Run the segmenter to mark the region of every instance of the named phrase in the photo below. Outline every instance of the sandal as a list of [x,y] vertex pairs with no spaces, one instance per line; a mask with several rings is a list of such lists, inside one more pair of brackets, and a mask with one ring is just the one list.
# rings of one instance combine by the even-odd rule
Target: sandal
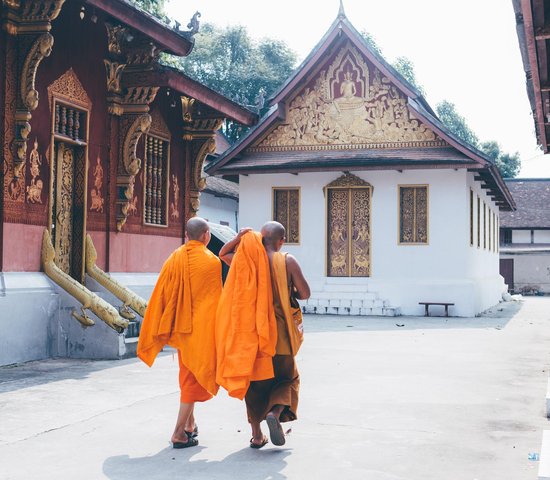
[[253,436],[250,440],[250,447],[254,449],[259,449],[266,445],[268,443],[268,439],[267,436],[263,435],[263,437],[261,443],[258,444],[253,441],[254,440]]
[[198,427],[196,424],[194,428],[192,431],[188,431],[184,430],[188,438],[195,438],[197,437],[199,432],[198,431]]
[[192,447],[197,446],[199,443],[198,439],[191,436],[188,436],[188,438],[186,442],[178,442],[180,441],[173,442],[173,448],[176,449],[180,449]]
[[282,427],[278,418],[274,414],[270,413],[266,417],[266,422],[268,426],[270,433],[270,438],[272,443],[277,446],[281,446],[285,444],[285,436]]

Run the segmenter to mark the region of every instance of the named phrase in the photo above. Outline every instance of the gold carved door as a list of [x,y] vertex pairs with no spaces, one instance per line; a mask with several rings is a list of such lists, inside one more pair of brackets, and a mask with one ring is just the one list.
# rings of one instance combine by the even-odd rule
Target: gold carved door
[[55,262],[59,268],[80,282],[84,279],[84,269],[85,201],[85,175],[86,171],[85,152],[83,147],[69,144],[64,142],[56,141],[54,145],[52,204],[52,238],[55,251]]
[[333,277],[370,277],[370,223],[371,187],[329,188],[327,194],[327,275]]

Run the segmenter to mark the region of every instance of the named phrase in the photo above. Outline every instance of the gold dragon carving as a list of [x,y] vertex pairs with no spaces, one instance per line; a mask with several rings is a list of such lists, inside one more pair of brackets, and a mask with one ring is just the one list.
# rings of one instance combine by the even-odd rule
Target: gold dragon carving
[[434,134],[426,125],[412,117],[407,106],[407,97],[402,93],[376,67],[370,67],[359,52],[348,43],[339,53],[329,67],[321,72],[317,78],[313,88],[307,88],[290,102],[284,125],[280,125],[257,146],[249,151],[304,150],[354,148],[381,148],[426,147],[445,146],[444,141]]
[[86,314],[86,310],[90,310],[110,327],[121,334],[128,325],[128,321],[121,318],[116,309],[111,305],[92,292],[61,270],[55,263],[55,251],[48,230],[44,230],[42,242],[41,261],[42,267],[47,276],[82,304],[80,315],[73,309],[72,316],[79,321],[82,325],[87,327],[95,324],[94,320]]
[[135,319],[135,315],[130,308],[143,317],[148,303],[141,297],[133,292],[125,286],[118,282],[96,265],[97,253],[91,237],[87,233],[86,240],[86,271],[90,277],[94,279],[106,289],[123,302],[119,309],[120,315],[126,319],[131,320]]

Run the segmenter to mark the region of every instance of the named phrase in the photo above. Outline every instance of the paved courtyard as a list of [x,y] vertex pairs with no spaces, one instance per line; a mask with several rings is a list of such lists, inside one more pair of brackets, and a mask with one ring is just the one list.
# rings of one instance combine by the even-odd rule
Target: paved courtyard
[[169,440],[178,408],[177,359],[170,351],[161,355],[152,369],[135,360],[93,362],[61,359],[0,368],[0,480],[64,479],[205,479],[274,480],[285,479],[450,480],[518,480],[537,479],[538,462],[527,459],[529,454],[540,452],[542,431],[550,427],[545,415],[545,399],[550,361],[550,298],[538,297],[502,304],[478,319],[404,317],[385,318],[306,316],[306,339],[298,358],[302,382],[299,414],[284,448],[268,446],[258,451],[250,449],[244,404],[221,392],[215,399],[197,407],[200,446],[184,450],[172,450]]

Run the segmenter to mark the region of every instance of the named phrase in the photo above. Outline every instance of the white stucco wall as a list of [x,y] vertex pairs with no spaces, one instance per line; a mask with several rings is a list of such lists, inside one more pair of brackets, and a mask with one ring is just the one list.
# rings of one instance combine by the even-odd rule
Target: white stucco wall
[[514,262],[514,291],[520,291],[524,287],[531,287],[541,292],[550,293],[550,253],[529,253],[527,254],[502,254],[500,258],[507,259],[512,258]]
[[550,230],[534,230],[534,243],[543,243],[550,244]]
[[531,231],[529,230],[512,230],[512,243],[531,243]]
[[224,197],[217,197],[209,193],[202,192],[200,196],[200,204],[198,212],[198,215],[213,223],[220,224],[222,221],[227,222],[229,227],[236,231],[238,230],[238,201]]
[[[469,187],[498,215],[498,209],[486,194],[465,170],[412,170],[401,173],[393,171],[350,172],[373,185],[371,227],[371,278],[328,279],[325,275],[326,242],[325,203],[323,187],[340,176],[342,172],[323,172],[292,174],[270,174],[241,176],[239,215],[241,225],[258,228],[272,216],[272,187],[286,187],[297,186],[301,188],[300,245],[286,245],[285,250],[297,256],[314,291],[344,290],[344,284],[364,286],[365,291],[376,292],[394,306],[400,306],[403,314],[422,314],[422,307],[418,305],[418,301],[448,301],[456,304],[453,315],[471,316],[497,303],[504,289],[503,278],[499,275],[498,253],[469,244]],[[427,184],[429,188],[429,245],[398,245],[398,185]]]

